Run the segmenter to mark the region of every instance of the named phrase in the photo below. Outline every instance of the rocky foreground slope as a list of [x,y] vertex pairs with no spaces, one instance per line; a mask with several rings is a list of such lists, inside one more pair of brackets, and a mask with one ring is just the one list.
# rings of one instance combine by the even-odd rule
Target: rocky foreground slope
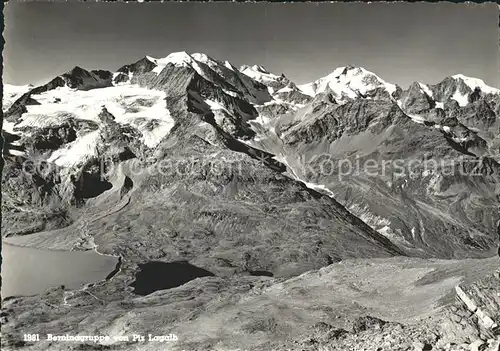
[[157,350],[159,344],[114,340],[98,344],[22,341],[23,330],[39,333],[121,336],[131,334],[177,334],[179,341],[161,344],[161,349],[312,349],[365,350],[458,349],[498,347],[498,285],[496,247],[498,238],[500,93],[479,80],[457,75],[432,86],[416,83],[404,90],[359,67],[342,67],[315,82],[298,87],[283,75],[276,75],[259,66],[237,67],[201,54],[174,53],[160,60],[148,56],[113,72],[75,68],[42,86],[11,89],[4,103],[3,137],[5,166],[3,174],[2,233],[5,242],[42,249],[91,250],[120,257],[119,266],[110,278],[71,292],[60,286],[33,297],[11,297],[3,300],[2,347],[9,349],[118,349]]

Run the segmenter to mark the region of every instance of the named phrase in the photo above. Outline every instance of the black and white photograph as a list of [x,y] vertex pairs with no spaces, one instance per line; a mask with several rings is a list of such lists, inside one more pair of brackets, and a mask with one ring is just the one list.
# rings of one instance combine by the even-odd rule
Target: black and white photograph
[[149,351],[500,351],[500,58],[499,6],[493,3],[315,2],[148,2],[12,1],[3,4],[1,250],[1,350],[40,351],[100,350]]

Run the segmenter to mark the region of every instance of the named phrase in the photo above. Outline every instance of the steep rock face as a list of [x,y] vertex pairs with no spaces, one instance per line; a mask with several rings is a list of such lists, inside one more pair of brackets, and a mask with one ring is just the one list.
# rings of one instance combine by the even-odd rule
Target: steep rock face
[[[452,99],[456,101],[460,104],[462,103],[465,104],[468,100],[468,96],[474,91],[461,79],[456,79],[452,77],[447,77],[441,82],[434,86],[430,87],[432,91],[434,99],[438,101],[446,101]],[[466,101],[462,101],[463,98]],[[464,96],[464,98],[461,97]]]
[[62,145],[67,144],[76,140],[78,132],[88,132],[96,130],[98,128],[97,124],[90,121],[84,121],[73,118],[69,118],[60,123],[47,127],[40,128],[33,126],[27,126],[19,128],[15,128],[15,131],[22,134],[23,136],[20,143],[34,150],[54,150],[59,149]]
[[476,133],[488,143],[488,153],[494,157],[498,157],[498,142],[499,120],[500,90],[488,86],[481,80],[463,76],[464,75],[454,75],[456,76],[446,78],[438,84],[424,87],[427,93],[435,103],[436,109],[444,109],[446,113],[442,124],[446,124],[446,119],[451,118],[455,118],[467,128]]
[[269,93],[266,85],[256,80],[252,79],[238,70],[228,62],[224,63],[214,59],[204,54],[197,53],[192,55],[193,58],[200,62],[204,63],[225,81],[232,85],[235,88],[228,92],[230,94],[235,94],[246,99],[248,101],[254,104],[262,104],[273,99]]
[[479,349],[488,350],[497,350],[500,345],[500,300],[499,296],[500,276],[500,272],[496,273],[483,278],[471,284],[460,284],[455,288],[456,299],[455,303],[446,310],[441,327],[444,341],[452,340],[456,343],[464,343],[474,345]]
[[[459,257],[470,255],[490,255],[496,239],[492,235],[494,222],[498,217],[495,194],[499,182],[498,164],[488,156],[489,143],[459,122],[448,109],[432,109],[428,95],[415,83],[410,90],[402,94],[402,103],[359,99],[338,105],[333,95],[318,96],[307,106],[298,111],[277,116],[274,126],[277,136],[264,135],[254,144],[282,155],[295,176],[319,188],[325,187],[329,193],[366,222],[395,242],[418,255],[431,255],[441,257]],[[404,111],[409,106],[414,106],[420,98],[423,105],[415,108],[420,114]],[[441,111],[434,119],[438,122],[430,121],[429,112],[433,110]]]
[[153,61],[152,61],[146,57],[145,57],[135,62],[135,63],[123,66],[116,71],[122,73],[123,73],[127,75],[127,76],[131,73],[135,75],[147,73],[152,71],[156,66]]
[[187,126],[188,125],[198,124],[200,122],[192,119],[188,120],[183,118],[183,114],[178,112],[185,109],[189,99],[195,95],[198,97],[196,100],[204,106],[203,110],[214,111],[219,116],[218,123],[225,129],[236,135],[244,136],[248,134],[253,135],[254,133],[249,127],[247,121],[257,117],[257,112],[253,105],[242,98],[228,93],[226,89],[212,82],[207,80],[200,75],[191,67],[180,67],[168,62],[157,76],[154,72],[133,76],[132,82],[151,89],[155,89],[165,91],[166,95],[166,103],[173,118],[176,122]]
[[35,149],[43,150],[48,149],[58,149],[62,145],[76,140],[76,133],[74,129],[67,125],[63,125],[55,128],[48,128],[45,130],[40,130],[34,138],[32,145]]
[[154,72],[147,72],[133,76],[131,83],[140,85],[149,89],[157,89],[166,91],[168,99],[174,99],[180,95],[184,95],[187,87],[190,83],[197,71],[189,67],[177,67],[171,63],[167,63],[158,75]]
[[2,236],[21,235],[68,226],[72,221],[68,212],[68,202],[72,200],[67,196],[63,188],[70,187],[66,190],[73,193],[73,185],[65,180],[61,174],[44,160],[43,156],[37,155],[30,155],[29,157],[9,156],[5,164],[2,176]]
[[59,76],[55,78],[48,83],[44,85],[34,88],[24,94],[13,103],[5,113],[4,116],[5,120],[11,122],[16,122],[22,114],[27,112],[26,105],[40,104],[36,100],[32,99],[31,96],[37,94],[61,87],[65,86],[65,80]]
[[108,71],[98,70],[88,71],[80,67],[76,66],[71,70],[61,76],[64,80],[67,85],[71,88],[79,90],[87,90],[105,87],[108,87],[112,85],[112,73]]
[[6,131],[4,130],[2,133],[3,148],[2,153],[3,155],[7,155],[11,156],[17,153],[21,153],[24,152],[24,146],[18,141],[22,138],[20,136]]
[[130,80],[130,76],[127,74],[120,72],[119,72],[115,74],[113,78],[113,84],[118,85],[116,84],[126,83]]
[[475,101],[462,108],[455,109],[450,111],[450,116],[454,117],[470,129],[479,131],[483,135],[490,140],[497,137],[499,132],[500,122],[498,122],[498,114],[495,110],[495,105],[500,103],[500,97],[498,102],[494,101],[489,102],[484,98]]
[[391,122],[394,114],[400,111],[393,107],[385,110],[387,114],[381,113],[381,105],[371,100],[360,100],[362,99],[343,105],[321,103],[303,114],[301,122],[293,128],[289,129],[282,137],[285,143],[292,144],[303,142],[308,143],[318,139],[318,137],[325,136],[327,140],[331,142],[345,135],[348,136],[357,134],[366,130],[370,124],[381,130],[385,129]]
[[279,90],[275,91],[273,95],[276,99],[292,103],[297,105],[298,104],[302,105],[308,103],[313,99],[308,95],[307,95],[302,92],[292,83]]
[[[380,255],[396,249],[389,243],[385,243],[382,237],[359,222],[339,205],[326,197],[310,192],[304,187],[269,169],[258,160],[253,160],[242,153],[227,152],[223,149],[205,144],[200,144],[195,148],[204,152],[199,153],[189,148],[178,150],[176,142],[163,151],[164,162],[172,165],[166,174],[146,176],[142,182],[134,178],[136,199],[116,218],[119,223],[133,213],[147,213],[156,228],[150,236],[152,240],[163,240],[161,233],[172,233],[173,248],[182,249],[184,253],[169,253],[165,260],[179,258],[201,262],[215,255],[228,260],[244,269],[239,263],[240,257],[247,257],[246,269],[271,271],[276,275],[296,265],[300,267],[306,263],[315,265],[355,253],[347,247],[350,240],[360,240],[356,250],[359,254]],[[136,222],[128,231],[112,235],[128,235],[128,242],[119,245],[131,245],[142,236],[141,222]],[[312,249],[310,241],[300,242],[307,237],[311,238],[319,236],[323,249]],[[286,223],[292,226],[283,237],[279,228]],[[213,272],[223,268],[205,264],[199,265]],[[320,227],[309,221],[314,217],[322,218]],[[357,227],[364,229],[357,234],[347,234]],[[264,212],[252,213],[256,207],[261,207]],[[176,219],[178,211],[182,211],[182,218]],[[341,230],[330,226],[346,226]],[[299,246],[304,253],[297,256]],[[105,222],[110,223],[115,219],[109,217]],[[235,242],[241,243],[239,249],[234,246]],[[156,193],[155,200],[150,197],[151,193]],[[224,159],[225,163],[218,163],[218,159]],[[162,213],[170,213],[166,219]],[[328,250],[330,259],[324,255]],[[186,248],[186,239],[191,243]],[[298,224],[297,230],[291,228]],[[336,239],[339,234],[343,239]]]
[[429,110],[435,106],[434,101],[430,98],[422,87],[419,83],[415,82],[409,88],[409,89],[403,92],[399,100],[402,101],[402,106],[404,110],[410,113],[418,113]]

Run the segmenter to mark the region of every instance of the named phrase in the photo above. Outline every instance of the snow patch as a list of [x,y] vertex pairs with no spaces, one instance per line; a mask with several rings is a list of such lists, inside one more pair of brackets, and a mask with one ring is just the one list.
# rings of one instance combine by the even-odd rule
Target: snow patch
[[97,147],[100,136],[99,130],[94,131],[79,137],[73,142],[53,152],[47,162],[53,162],[57,165],[63,167],[67,167],[80,166],[97,155]]
[[452,99],[458,102],[459,106],[463,107],[468,105],[467,104],[469,103],[468,98],[468,94],[464,94],[460,93],[458,89],[453,93]]
[[388,219],[378,216],[370,212],[369,208],[367,206],[363,207],[357,204],[351,205],[348,209],[371,227],[376,230],[390,225],[392,223]]
[[441,130],[447,133],[450,133],[451,131],[451,127],[447,126],[444,126],[439,124],[435,124],[434,127],[436,129]]
[[212,59],[207,55],[203,53],[194,53],[190,55],[192,58],[198,61],[202,62],[206,64],[215,63],[213,59]]
[[277,92],[276,90],[276,94],[283,93],[292,92],[293,90],[293,89],[289,87],[285,87],[281,89],[280,88]]
[[212,111],[217,110],[222,110],[227,111],[225,107],[223,106],[218,102],[213,100],[207,99],[203,100],[209,105],[212,110]]
[[324,185],[301,181],[309,188],[315,190],[319,192],[325,192],[328,196],[333,198],[335,194]]
[[397,102],[396,102],[399,107],[407,116],[411,118],[411,120],[415,122],[420,124],[424,124],[425,120],[426,119],[421,116],[416,114],[412,114],[405,111],[402,106],[402,102],[398,100]]
[[431,98],[433,97],[433,93],[432,92],[428,86],[424,84],[419,82],[418,85],[419,83],[420,88],[425,94]]
[[307,84],[297,86],[297,88],[304,94],[313,97],[316,95],[315,86],[311,83]]
[[434,173],[436,174],[432,174],[431,178],[428,180],[428,184],[426,190],[428,194],[440,194],[441,184],[443,177],[440,173]]
[[142,140],[145,145],[151,148],[153,148],[159,144],[163,138],[167,136],[174,124],[174,121],[158,120],[148,120],[156,124],[154,128],[148,128],[147,123],[142,120],[135,120],[130,123],[134,126],[142,133]]
[[4,120],[3,123],[2,130],[7,132],[11,134],[15,134],[14,129],[15,123]]
[[232,65],[229,61],[225,61],[224,64],[225,67],[233,71],[234,71],[238,70],[233,66]]
[[234,92],[235,91],[231,91],[224,89],[223,88],[224,93],[225,93],[230,96],[235,97],[239,97],[238,93]]
[[282,100],[280,99],[276,99],[276,98],[273,100],[265,102],[263,105],[254,105],[257,107],[265,106],[280,105],[286,105],[290,106],[293,110],[297,110],[297,109],[305,107],[305,104],[296,103]]
[[288,163],[286,159],[283,155],[277,155],[273,157],[276,161],[277,161],[284,164],[291,173],[292,177],[296,180],[302,182],[307,188],[320,192],[325,193],[330,197],[334,198],[334,193],[325,186],[325,185],[308,182],[303,180],[297,175],[293,169]]
[[467,137],[452,137],[452,140],[455,142],[460,143],[465,142],[471,140],[471,138]]

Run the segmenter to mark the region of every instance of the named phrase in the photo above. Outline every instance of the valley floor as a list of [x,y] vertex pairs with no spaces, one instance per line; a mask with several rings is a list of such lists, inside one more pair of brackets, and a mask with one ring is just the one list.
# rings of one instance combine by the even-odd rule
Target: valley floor
[[[199,278],[175,288],[157,291],[147,296],[135,296],[119,276],[86,289],[74,291],[70,296],[62,288],[52,288],[40,296],[12,298],[3,301],[2,349],[51,350],[96,349],[96,344],[77,346],[75,342],[48,342],[45,338],[46,333],[78,335],[109,335],[112,339],[101,349],[122,350],[210,350],[245,349],[249,350],[294,349],[318,350],[320,346],[341,350],[412,350],[415,344],[434,344],[441,338],[444,316],[443,309],[455,302],[457,284],[468,284],[491,275],[499,268],[498,258],[459,260],[435,260],[399,257],[384,259],[350,259],[289,279],[281,279],[243,275],[225,278],[215,276]],[[175,334],[179,340],[161,343],[155,342],[116,342],[114,336],[155,335]],[[31,343],[21,342],[23,333],[39,333],[42,341]]]

